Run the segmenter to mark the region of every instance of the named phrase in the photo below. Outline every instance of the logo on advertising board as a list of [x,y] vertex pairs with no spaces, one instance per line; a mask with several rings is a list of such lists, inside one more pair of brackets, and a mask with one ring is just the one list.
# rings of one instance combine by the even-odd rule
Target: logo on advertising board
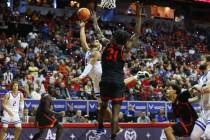
[[133,129],[127,129],[125,132],[124,136],[125,140],[137,140],[137,134],[135,130]]
[[101,136],[101,135],[105,135],[106,133],[106,129],[105,132],[99,135],[99,133],[98,135],[96,130],[89,130],[86,134],[86,140],[100,140]]
[[98,102],[96,101],[89,101],[89,111],[91,112],[96,111],[98,106]]
[[56,133],[54,133],[49,129],[46,136],[45,140],[55,140],[56,138]]

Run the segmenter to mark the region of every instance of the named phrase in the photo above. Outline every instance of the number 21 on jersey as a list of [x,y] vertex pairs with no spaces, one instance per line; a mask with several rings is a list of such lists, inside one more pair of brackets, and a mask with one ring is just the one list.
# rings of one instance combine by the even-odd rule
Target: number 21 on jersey
[[108,53],[106,57],[106,60],[111,61],[116,61],[117,59],[118,51],[117,51],[112,48],[108,48],[107,51]]

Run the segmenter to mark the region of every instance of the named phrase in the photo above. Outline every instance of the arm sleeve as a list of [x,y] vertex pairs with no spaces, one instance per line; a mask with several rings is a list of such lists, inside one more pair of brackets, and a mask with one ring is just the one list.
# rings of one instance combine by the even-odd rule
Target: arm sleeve
[[210,81],[210,71],[208,71],[207,77],[207,81]]
[[24,101],[21,101],[20,104],[20,109],[23,110],[24,108]]
[[88,75],[93,67],[93,64],[92,66],[89,62],[87,66],[86,65],[84,71],[82,73],[79,77],[81,79],[82,79]]

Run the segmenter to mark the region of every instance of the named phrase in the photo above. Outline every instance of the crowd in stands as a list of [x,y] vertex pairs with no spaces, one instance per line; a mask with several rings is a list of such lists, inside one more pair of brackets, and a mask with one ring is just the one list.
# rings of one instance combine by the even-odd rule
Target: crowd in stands
[[[75,77],[79,76],[83,70],[85,65],[84,58],[84,53],[80,45],[79,36],[79,25],[70,18],[53,16],[53,14],[42,15],[37,12],[33,12],[28,10],[26,14],[22,15],[16,12],[11,12],[4,8],[0,8],[0,22],[6,25],[7,22],[28,23],[34,26],[35,32],[30,32],[26,37],[20,36],[18,33],[14,34],[8,34],[5,32],[0,32],[0,91],[9,90],[11,84],[14,79],[20,80],[20,89],[24,94],[25,98],[34,99],[40,99],[42,93],[48,93],[55,99],[78,100],[95,100],[91,79],[87,78],[80,84],[70,81]],[[156,23],[149,20],[142,24],[141,37],[130,53],[130,58],[126,61],[125,74],[125,78],[135,74],[139,71],[147,71],[151,74],[151,78],[143,80],[134,87],[129,87],[126,92],[126,99],[132,101],[145,101],[152,100],[159,101],[164,100],[165,89],[169,81],[177,80],[184,90],[197,82],[199,75],[197,66],[207,51],[206,40],[205,36],[200,35],[195,32],[188,32],[185,28],[174,25],[170,25],[167,23]],[[121,24],[115,23],[106,23],[100,22],[100,26],[108,39],[116,28],[122,27],[132,33],[134,23]],[[70,108],[66,114],[72,117],[69,121],[73,122],[82,121],[88,121],[84,118],[81,118],[81,111],[77,111],[76,116]],[[137,122],[148,122],[152,121],[150,117],[145,117],[146,112],[141,112]],[[87,26],[87,36],[89,41],[95,36],[90,22]],[[138,112],[128,112],[126,115],[138,116]],[[159,116],[153,117],[160,121],[168,119],[163,119]],[[26,110],[25,115],[29,114]]]

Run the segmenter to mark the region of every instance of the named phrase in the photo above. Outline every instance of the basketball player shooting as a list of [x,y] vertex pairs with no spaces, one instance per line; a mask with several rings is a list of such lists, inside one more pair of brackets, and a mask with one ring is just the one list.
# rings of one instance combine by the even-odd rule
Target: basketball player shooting
[[112,109],[111,130],[111,139],[114,140],[119,133],[123,130],[119,128],[118,123],[118,117],[122,102],[124,99],[125,84],[124,79],[124,72],[123,70],[125,62],[126,57],[129,55],[129,52],[132,47],[136,42],[138,39],[140,35],[141,21],[141,13],[140,6],[141,5],[137,4],[137,19],[135,29],[135,34],[132,36],[127,32],[123,30],[119,30],[115,31],[111,40],[106,39],[98,26],[96,14],[93,17],[93,21],[95,30],[100,41],[102,41],[105,47],[103,50],[102,57],[102,75],[100,85],[101,98],[102,102],[100,105],[99,115],[98,120],[99,123],[97,132],[99,133],[104,131],[103,120],[103,118],[105,114],[105,110],[107,109],[109,100],[113,101],[112,102]]
[[[99,105],[101,102],[100,97],[99,99],[100,93],[99,83],[101,80],[102,71],[101,62],[101,55],[100,50],[101,52],[102,47],[99,41],[97,40],[93,40],[92,43],[91,42],[89,46],[86,40],[85,27],[85,22],[82,22],[81,20],[80,27],[80,37],[81,45],[83,49],[84,52],[86,53],[85,58],[86,65],[84,70],[80,76],[76,78],[75,77],[72,81],[76,82],[80,82],[83,79],[88,76],[90,77],[93,83],[94,92],[94,96],[97,98]],[[108,107],[106,111],[108,118],[104,118],[108,121],[111,117],[111,111]],[[98,110],[100,109],[99,107]]]
[[13,81],[12,86],[12,90],[5,94],[2,105],[4,110],[2,120],[3,126],[2,130],[0,134],[0,140],[3,140],[7,131],[8,127],[9,122],[10,123],[14,124],[16,129],[15,132],[14,136],[14,140],[19,140],[19,139],[21,132],[21,122],[20,118],[19,113],[23,113],[24,105],[24,98],[22,93],[18,91],[18,86],[19,88],[18,81]]
[[[98,40],[94,40],[89,46],[86,40],[85,27],[85,22],[82,22],[81,20],[80,27],[80,37],[81,45],[83,49],[84,52],[86,53],[85,58],[86,65],[84,70],[80,76],[73,79],[71,80],[74,82],[82,82],[80,81],[88,76],[90,77],[93,83],[94,93],[97,99],[99,104],[101,103],[100,94],[100,89],[99,84],[101,80],[102,71],[101,60],[101,54],[102,46]],[[137,75],[130,77],[124,80],[125,84],[126,85],[130,84],[128,85],[134,86],[140,78],[142,75],[143,74],[139,72]],[[107,117],[104,117],[105,120],[110,120],[112,115],[111,111],[108,107],[106,111]],[[98,110],[100,109],[99,107]]]
[[39,130],[40,128],[39,132],[35,134],[32,140],[36,140],[40,138],[46,129],[53,128],[57,128],[56,135],[56,140],[61,140],[62,132],[63,132],[63,128],[61,124],[60,124],[56,118],[61,117],[65,115],[65,113],[63,112],[58,113],[51,110],[52,100],[51,101],[51,96],[48,94],[43,94],[41,98],[39,106],[36,113],[36,121],[38,124]]

